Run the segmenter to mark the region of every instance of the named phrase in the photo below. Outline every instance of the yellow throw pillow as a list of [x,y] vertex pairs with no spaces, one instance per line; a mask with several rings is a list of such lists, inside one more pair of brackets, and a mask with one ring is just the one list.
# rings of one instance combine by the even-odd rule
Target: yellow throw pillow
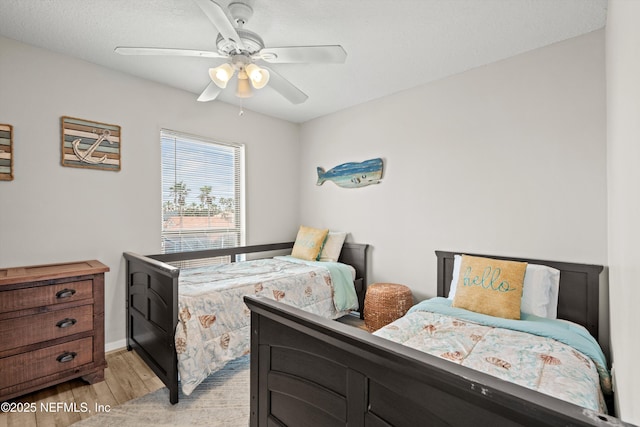
[[462,255],[461,267],[455,295],[452,306],[488,315],[511,319],[520,319],[520,307],[523,289],[523,285],[527,262],[506,261]]
[[326,238],[329,231],[328,229],[317,229],[304,226],[300,226],[293,248],[291,255],[297,258],[311,261],[315,261],[317,260]]

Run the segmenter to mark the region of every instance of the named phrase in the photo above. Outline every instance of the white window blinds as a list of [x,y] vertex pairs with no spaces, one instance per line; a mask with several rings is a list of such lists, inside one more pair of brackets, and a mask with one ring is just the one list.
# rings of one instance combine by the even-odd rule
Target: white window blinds
[[163,253],[168,253],[239,246],[244,243],[243,186],[244,146],[239,144],[221,143],[204,138],[162,129],[161,134],[162,205],[162,239]]

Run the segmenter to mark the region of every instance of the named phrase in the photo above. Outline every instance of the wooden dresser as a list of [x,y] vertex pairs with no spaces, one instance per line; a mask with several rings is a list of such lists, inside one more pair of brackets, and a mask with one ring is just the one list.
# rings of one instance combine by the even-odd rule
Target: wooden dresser
[[98,261],[79,262],[0,269],[0,402],[11,398],[79,377],[90,383],[103,381],[106,364],[104,353],[104,273],[110,269]]

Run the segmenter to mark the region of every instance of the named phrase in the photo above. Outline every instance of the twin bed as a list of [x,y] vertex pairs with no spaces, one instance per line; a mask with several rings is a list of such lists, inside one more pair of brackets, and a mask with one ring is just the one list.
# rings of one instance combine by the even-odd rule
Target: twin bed
[[[244,298],[252,313],[251,360],[251,426],[284,425],[325,426],[508,425],[552,426],[571,425],[625,425],[622,421],[604,414],[606,407],[603,401],[610,386],[610,378],[596,340],[598,336],[598,291],[602,266],[490,256],[494,259],[526,262],[559,270],[559,288],[557,299],[557,320],[525,315],[522,320],[506,321],[527,324],[551,324],[562,336],[548,339],[499,328],[495,324],[481,325],[473,312],[469,318],[448,300],[456,253],[437,251],[438,272],[437,283],[438,298],[415,307],[405,316],[373,334],[314,316],[278,302],[251,296]],[[561,342],[569,332],[575,332],[587,345],[577,350]],[[443,344],[432,339],[436,335],[452,335],[454,344]],[[433,306],[444,306],[443,313],[435,314]],[[586,357],[584,352],[594,354],[594,358]],[[478,353],[468,352],[473,347]]]
[[[528,334],[530,326],[517,332],[490,317],[487,324],[448,301],[453,276],[462,274],[454,268],[457,253],[437,251],[437,298],[417,305],[405,316],[373,334],[331,320],[364,305],[367,280],[367,244],[344,243],[339,262],[351,266],[349,274],[358,302],[355,306],[339,306],[335,280],[327,278],[326,268],[285,258],[234,263],[237,256],[258,253],[271,258],[277,251],[289,252],[295,243],[286,243],[175,254],[147,256],[125,253],[127,268],[127,342],[169,387],[171,404],[178,402],[178,371],[184,393],[189,394],[208,375],[251,349],[251,425],[357,426],[474,425],[625,425],[620,420],[604,414],[611,403],[609,373],[597,343],[599,282],[602,266],[491,256],[495,260],[521,261],[560,271],[552,316],[572,323],[528,315],[506,323],[532,324],[536,332],[549,324],[561,334],[547,339]],[[179,269],[167,263],[229,255],[231,264],[218,268],[215,278],[202,268]],[[437,334],[453,337],[453,344],[434,344],[432,338]],[[582,344],[575,348],[566,335],[575,332]],[[217,284],[211,288],[206,282],[215,279]]]
[[[170,390],[170,403],[178,403],[178,385],[187,396],[209,375],[224,366],[227,362],[247,353],[250,347],[250,312],[242,300],[245,295],[265,296],[298,307],[327,319],[337,318],[363,307],[366,284],[367,262],[367,244],[343,243],[338,262],[306,261],[280,254],[290,254],[294,242],[222,249],[144,256],[129,252],[125,252],[127,283],[127,348],[135,350]],[[222,265],[182,268],[171,265],[211,259],[216,260],[226,258]],[[258,257],[249,261],[235,262],[245,257]]]

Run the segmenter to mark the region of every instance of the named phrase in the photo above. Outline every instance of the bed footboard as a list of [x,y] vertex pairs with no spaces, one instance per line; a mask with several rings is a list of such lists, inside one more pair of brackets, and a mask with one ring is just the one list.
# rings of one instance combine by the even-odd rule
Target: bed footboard
[[427,354],[378,337],[353,327],[330,321],[275,301],[254,297],[245,297],[245,302],[251,310],[251,426],[284,425],[327,426],[390,426],[443,425],[558,426],[562,425],[591,426],[627,425],[621,420],[597,413]]
[[145,362],[163,382],[169,390],[171,404],[178,403],[178,379],[177,356],[175,348],[175,328],[178,322],[178,282],[180,269],[167,263],[171,262],[221,257],[230,257],[230,262],[235,262],[238,256],[250,254],[279,251],[290,249],[294,242],[280,243],[237,247],[177,253],[144,256],[130,252],[123,253],[126,263],[127,291],[127,350],[135,350]]
[[159,261],[125,251],[127,282],[127,349],[135,351],[164,383],[170,391],[170,400],[172,404],[178,403],[178,382],[177,359],[174,342],[175,330],[178,318],[178,285],[179,269]]
[[[272,257],[274,252],[290,250],[295,242],[286,242],[219,249],[144,256],[130,252],[123,253],[126,263],[127,299],[127,350],[135,350],[145,362],[163,382],[169,390],[171,403],[178,403],[178,372],[174,338],[176,326],[178,322],[178,281],[180,269],[166,263],[179,261],[221,257],[230,257],[230,262],[235,262],[240,255],[259,254]],[[342,250],[340,260],[353,266],[356,270],[356,288],[360,304],[362,308],[367,281],[367,244],[345,243]]]

